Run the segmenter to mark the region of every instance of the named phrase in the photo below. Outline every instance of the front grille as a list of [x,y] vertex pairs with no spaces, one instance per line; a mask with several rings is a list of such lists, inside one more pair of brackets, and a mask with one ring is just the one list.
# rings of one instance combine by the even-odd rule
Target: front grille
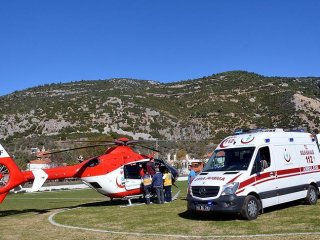
[[192,192],[193,196],[203,198],[214,197],[218,195],[220,187],[216,186],[195,186],[193,187],[192,188]]

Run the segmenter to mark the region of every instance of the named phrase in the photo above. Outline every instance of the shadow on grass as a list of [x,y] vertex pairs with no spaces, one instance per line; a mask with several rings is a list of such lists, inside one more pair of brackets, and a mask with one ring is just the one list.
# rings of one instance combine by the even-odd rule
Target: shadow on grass
[[235,214],[216,213],[214,212],[196,212],[188,211],[187,209],[187,211],[177,214],[182,218],[190,220],[212,221],[228,221],[232,220],[239,219],[239,215]]
[[[111,200],[106,200],[91,202],[86,203],[78,204],[71,206],[60,207],[43,209],[39,209],[31,208],[33,209],[13,210],[7,210],[1,211],[0,209],[0,218],[3,217],[28,213],[40,214],[44,214],[54,210],[65,209],[65,208],[69,209],[80,208],[78,207],[87,208],[93,207],[110,206],[124,206],[128,205],[128,200],[116,199]],[[144,198],[140,198],[136,199],[131,199],[132,204],[138,203],[139,204],[144,203]],[[67,201],[71,203],[77,201]],[[51,201],[47,204],[52,203],[56,203]],[[60,201],[56,201],[57,203]]]
[[[182,218],[192,220],[213,221],[222,221],[239,220],[243,220],[243,218],[239,215],[241,214],[229,214],[218,212],[200,212],[190,211],[186,210],[186,211],[179,214],[178,215]],[[264,209],[264,214],[272,213],[273,212],[283,210],[289,208],[298,206],[305,205],[303,201],[301,200],[297,200],[292,202],[282,204]]]
[[0,218],[3,217],[14,215],[22,214],[26,213],[30,213],[43,214],[48,213],[51,209],[47,210],[49,209],[41,209],[43,210],[37,209],[26,209],[22,210],[9,210],[1,211],[0,214]]
[[293,207],[297,206],[301,206],[306,205],[303,200],[295,200],[297,201],[293,201],[291,202],[285,203],[271,207],[264,209],[264,213],[270,213],[274,211],[282,210]]
[[44,214],[50,212],[54,210],[65,209],[65,208],[70,209],[78,208],[81,207],[86,208],[104,206],[114,206],[123,205],[127,204],[127,201],[121,200],[116,200],[110,201],[108,200],[106,201],[92,202],[80,204],[72,206],[61,207],[42,209],[38,209],[32,208],[33,209],[14,210],[6,210],[0,211],[0,218],[3,217],[15,215],[30,213],[39,214]]
[[[60,207],[43,209],[39,209],[31,208],[33,209],[13,210],[8,210],[0,211],[0,218],[8,216],[23,214],[28,213],[40,214],[44,214],[50,212],[54,210],[65,209],[65,208],[69,209],[80,208],[78,207],[86,208],[106,206],[124,206],[128,204],[127,200],[115,199],[111,201],[109,200],[98,201],[79,204],[72,206]],[[228,221],[233,220],[242,219],[239,214],[229,214],[214,212],[194,212],[186,210],[186,211],[178,214],[179,217],[186,219],[194,220],[211,221]],[[281,210],[297,206],[305,204],[300,200],[290,202],[267,208],[264,210],[264,214],[270,213]],[[131,203],[141,203],[141,199],[133,199]]]

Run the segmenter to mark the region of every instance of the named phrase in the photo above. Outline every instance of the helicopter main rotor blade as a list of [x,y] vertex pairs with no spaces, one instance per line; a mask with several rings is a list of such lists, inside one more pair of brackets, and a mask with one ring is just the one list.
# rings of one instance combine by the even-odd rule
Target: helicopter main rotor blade
[[97,145],[92,145],[80,147],[65,149],[57,151],[53,151],[42,154],[43,155],[47,155],[59,153],[70,151],[82,149],[97,147],[104,146],[108,146],[105,144],[95,144]]
[[74,142],[83,143],[88,143],[97,142],[101,142],[110,144],[114,144],[114,141],[110,141],[98,140],[75,140],[73,141],[63,141],[61,142],[68,143],[76,143]]
[[136,145],[138,143],[143,142],[139,140],[131,140],[127,142],[126,145]]
[[143,145],[135,144],[135,146],[141,147],[147,149],[157,152],[161,152],[159,150],[149,147]]

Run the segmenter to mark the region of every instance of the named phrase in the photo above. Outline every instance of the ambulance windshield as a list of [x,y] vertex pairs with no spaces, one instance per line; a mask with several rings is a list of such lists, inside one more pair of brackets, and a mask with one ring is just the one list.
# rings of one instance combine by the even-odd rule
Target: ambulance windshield
[[255,148],[253,147],[247,147],[245,148],[237,148],[223,149],[215,150],[213,154],[210,158],[208,162],[205,166],[203,170],[203,172],[219,171],[240,171],[247,170],[247,169],[249,165]]

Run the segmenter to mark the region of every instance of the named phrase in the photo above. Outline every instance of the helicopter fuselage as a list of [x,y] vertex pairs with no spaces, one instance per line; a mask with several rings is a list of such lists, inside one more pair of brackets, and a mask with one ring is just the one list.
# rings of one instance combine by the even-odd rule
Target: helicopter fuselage
[[[99,156],[91,158],[75,165],[44,169],[40,169],[29,171],[21,171],[10,156],[8,155],[0,144],[0,150],[4,151],[0,159],[0,204],[9,191],[17,186],[26,182],[33,182],[32,191],[38,191],[46,180],[54,180],[70,178],[76,178],[80,179],[90,187],[102,194],[111,198],[122,198],[128,196],[142,194],[143,190],[141,186],[141,170],[145,168],[147,163],[150,159],[148,155],[143,155],[133,150],[133,148],[127,145],[120,145],[109,148],[105,153]],[[169,165],[164,160],[155,159],[158,165],[163,169],[168,169],[172,174],[175,179],[178,175],[177,170]]]

